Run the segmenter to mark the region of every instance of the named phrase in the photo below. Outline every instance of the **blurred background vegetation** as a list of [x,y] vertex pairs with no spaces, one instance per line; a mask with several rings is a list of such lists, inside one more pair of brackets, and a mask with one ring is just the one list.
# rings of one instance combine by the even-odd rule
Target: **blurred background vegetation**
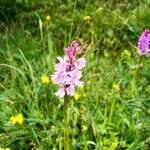
[[[135,0],[131,1],[125,0],[120,1],[116,0],[78,0],[74,1],[68,0],[57,0],[53,1],[39,0],[1,0],[0,11],[0,16],[2,21],[9,25],[13,22],[23,25],[25,29],[29,31],[30,33],[35,34],[38,32],[39,23],[39,19],[44,22],[46,15],[50,15],[52,20],[50,29],[53,33],[53,37],[58,49],[62,46],[61,41],[56,41],[65,37],[69,40],[70,32],[72,37],[84,38],[84,40],[90,41],[91,34],[95,33],[95,37],[92,37],[97,41],[96,45],[101,52],[104,49],[111,49],[118,50],[122,48],[122,44],[125,47],[131,47],[130,42],[136,42],[137,36],[144,29],[149,27],[150,17],[150,12],[148,11],[150,7],[149,0]],[[88,14],[93,18],[90,27],[88,23],[85,25],[83,21],[83,17]]]
[[[50,77],[54,70],[53,67],[56,61],[56,56],[64,54],[64,49],[72,40],[76,39],[82,46],[82,56],[86,57],[87,63],[83,78],[85,84],[84,89],[76,89],[83,96],[76,102],[72,96],[70,99],[69,109],[70,123],[70,137],[72,145],[72,150],[88,149],[93,150],[146,150],[150,144],[150,109],[149,105],[150,101],[150,77],[149,73],[150,67],[150,55],[143,58],[141,67],[138,66],[139,59],[137,52],[137,43],[140,33],[146,28],[150,28],[150,0],[74,0],[0,0],[0,147],[9,147],[13,150],[28,150],[32,149],[41,150],[51,150],[63,149],[63,136],[64,122],[62,113],[63,111],[63,102],[54,95],[57,87],[51,83],[47,85],[41,83],[40,77],[45,74]],[[22,113],[25,119],[23,125],[12,125],[10,122],[10,117],[18,113]],[[91,20],[84,20],[84,16],[90,16]],[[136,76],[138,67],[140,68]]]

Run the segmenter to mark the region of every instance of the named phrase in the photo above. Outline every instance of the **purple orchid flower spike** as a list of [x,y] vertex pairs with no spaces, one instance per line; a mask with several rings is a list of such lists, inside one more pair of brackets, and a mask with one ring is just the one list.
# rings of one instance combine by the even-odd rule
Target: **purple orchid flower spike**
[[141,35],[139,38],[138,45],[138,51],[139,55],[146,55],[150,50],[150,29],[146,29]]
[[52,80],[59,86],[59,90],[55,93],[56,95],[62,98],[66,95],[70,95],[73,96],[75,92],[75,88],[76,86],[81,87],[84,85],[84,82],[80,81],[80,80],[82,76],[82,68],[86,66],[86,63],[85,58],[76,58],[76,56],[80,51],[80,47],[79,47],[77,42],[76,41],[72,41],[69,47],[65,48],[65,54],[66,54],[64,58],[58,57],[59,63],[56,64],[55,67],[56,72],[52,76]]

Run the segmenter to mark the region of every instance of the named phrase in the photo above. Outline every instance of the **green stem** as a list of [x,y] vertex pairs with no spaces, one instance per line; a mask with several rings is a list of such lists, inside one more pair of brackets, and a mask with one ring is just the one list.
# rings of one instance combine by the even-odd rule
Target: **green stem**
[[139,72],[140,66],[141,68],[142,56],[140,56],[138,62],[137,69],[136,67],[135,73],[133,77],[134,78],[136,78]]
[[116,101],[114,97],[113,98],[111,102],[111,105],[109,117],[109,123],[111,123],[113,114],[114,114],[115,106]]
[[68,106],[67,97],[65,94],[64,101],[64,112],[65,122],[65,126],[64,139],[64,150],[70,150],[69,140],[69,136],[68,123],[68,118],[67,114]]

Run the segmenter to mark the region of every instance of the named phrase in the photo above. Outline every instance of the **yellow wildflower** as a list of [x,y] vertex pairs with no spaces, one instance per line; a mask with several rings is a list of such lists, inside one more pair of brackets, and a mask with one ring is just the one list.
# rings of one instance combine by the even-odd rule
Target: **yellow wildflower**
[[89,16],[85,16],[83,19],[86,21],[90,21],[92,18]]
[[3,149],[5,148],[0,148],[0,150],[10,150],[12,149],[8,148]]
[[43,75],[41,78],[41,82],[45,84],[46,82],[46,84],[50,82],[49,77],[47,75]]
[[6,148],[5,150],[12,150],[10,148]]
[[10,120],[12,124],[16,124],[17,122],[17,121],[16,117],[12,116],[10,119]]
[[24,118],[22,114],[20,113],[16,115],[17,121],[19,124],[22,124],[24,120]]
[[114,83],[113,82],[112,88],[116,91],[118,92],[120,89],[119,85]]
[[74,96],[75,100],[77,100],[82,96],[78,93],[75,93]]
[[51,19],[50,15],[47,15],[46,18],[47,21],[51,20]]
[[12,124],[17,124],[15,123],[22,124],[24,120],[24,119],[23,115],[20,113],[18,114],[17,114],[14,116],[10,117],[10,120]]

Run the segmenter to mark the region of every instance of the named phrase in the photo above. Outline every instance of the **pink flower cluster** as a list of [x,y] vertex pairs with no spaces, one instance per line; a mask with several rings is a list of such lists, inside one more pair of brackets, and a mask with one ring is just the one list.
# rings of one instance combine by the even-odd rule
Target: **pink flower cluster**
[[56,72],[52,75],[52,79],[59,87],[58,91],[56,92],[56,96],[58,96],[62,98],[66,95],[70,95],[73,96],[75,92],[75,87],[77,86],[81,87],[85,84],[79,79],[82,77],[82,72],[81,70],[84,66],[85,68],[86,63],[85,58],[76,58],[76,55],[80,52],[80,48],[77,42],[76,41],[72,41],[69,47],[65,48],[65,54],[66,54],[64,58],[58,57],[59,63],[56,64],[55,67]]
[[139,38],[138,45],[138,53],[141,55],[146,55],[150,50],[150,29],[146,29],[141,35]]

